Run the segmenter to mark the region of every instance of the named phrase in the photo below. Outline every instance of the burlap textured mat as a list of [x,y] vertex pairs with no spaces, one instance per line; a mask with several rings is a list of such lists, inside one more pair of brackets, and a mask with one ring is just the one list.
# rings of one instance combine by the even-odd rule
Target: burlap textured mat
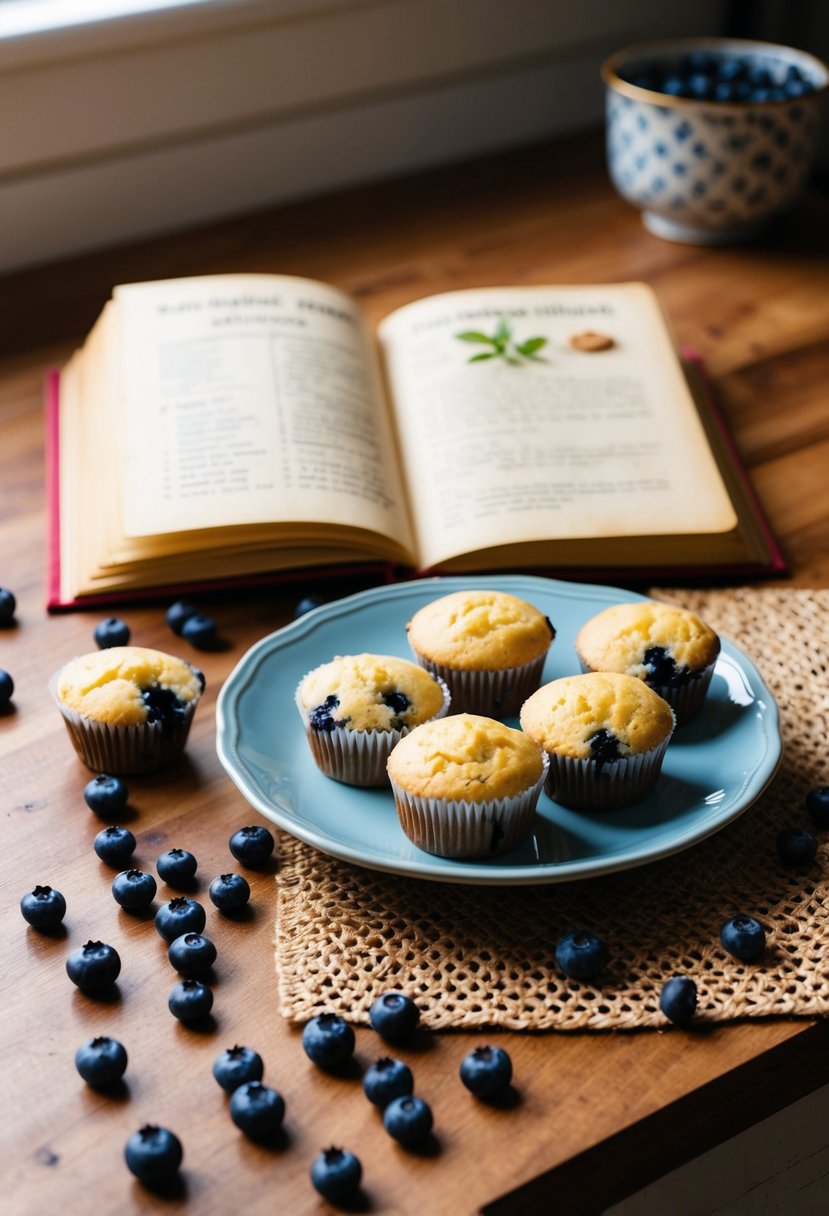
[[[812,826],[802,804],[810,787],[829,783],[829,591],[773,590],[655,591],[653,596],[689,606],[751,656],[777,698],[782,718],[783,764],[769,789],[751,810],[721,832],[675,857],[609,876],[572,883],[504,888],[447,885],[384,874],[341,863],[282,833],[275,957],[280,1007],[284,1017],[301,1022],[326,1009],[365,1023],[372,998],[385,989],[398,986],[418,999],[424,1025],[435,1029],[486,1026],[533,1030],[630,1029],[666,1025],[657,1002],[663,980],[678,971],[690,974],[698,984],[698,1018],[716,1020],[774,1015],[824,1015],[829,1013],[829,830],[819,834],[819,855],[807,871],[786,870],[777,859],[774,840],[783,826]],[[585,926],[606,939],[613,957],[600,982],[589,986],[565,979],[556,969],[552,951],[560,935]],[[741,964],[722,951],[718,937],[721,923],[739,910],[757,916],[766,927],[768,946],[759,963]]]

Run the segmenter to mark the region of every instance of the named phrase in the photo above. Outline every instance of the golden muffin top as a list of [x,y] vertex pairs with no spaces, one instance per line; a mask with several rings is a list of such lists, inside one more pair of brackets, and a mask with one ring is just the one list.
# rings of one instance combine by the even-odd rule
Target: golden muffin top
[[702,670],[715,661],[720,649],[718,635],[694,613],[683,608],[653,601],[620,604],[609,607],[586,622],[577,636],[576,649],[580,659],[593,670],[612,671],[636,676],[654,683],[668,683],[656,675],[671,669],[675,678],[684,670],[694,673]]
[[392,749],[387,766],[390,779],[413,794],[442,799],[480,802],[517,795],[533,787],[540,780],[545,762],[538,746],[529,736],[494,719],[472,714],[458,714],[418,726]]
[[409,643],[416,654],[434,663],[470,670],[501,670],[520,666],[546,654],[556,633],[549,620],[537,609],[522,599],[504,592],[484,590],[469,590],[452,593],[429,603],[416,612],[407,625]]
[[618,673],[598,672],[560,678],[541,687],[523,705],[520,712],[521,728],[545,750],[578,759],[588,759],[597,755],[597,747],[602,746],[605,757],[614,740],[619,757],[641,754],[662,743],[674,730],[674,715],[668,703],[638,678]]
[[115,726],[131,726],[142,725],[153,717],[150,701],[144,694],[152,695],[153,690],[161,690],[175,697],[183,704],[197,700],[203,688],[203,677],[188,663],[163,652],[138,646],[122,646],[101,650],[80,656],[68,662],[60,672],[56,688],[58,698],[64,705],[88,718]]
[[297,688],[296,700],[307,728],[319,730],[330,730],[337,726],[359,731],[370,730],[389,731],[409,728],[432,718],[442,710],[446,694],[443,686],[429,673],[411,661],[391,656],[363,653],[354,655],[338,656],[308,673]]

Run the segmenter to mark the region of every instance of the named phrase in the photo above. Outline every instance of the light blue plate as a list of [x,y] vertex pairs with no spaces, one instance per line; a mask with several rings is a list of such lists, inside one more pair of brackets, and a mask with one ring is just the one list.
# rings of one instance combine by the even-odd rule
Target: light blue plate
[[217,704],[217,747],[220,760],[247,800],[265,817],[326,854],[367,867],[426,879],[479,884],[514,885],[568,881],[632,867],[681,851],[724,827],[750,807],[772,779],[781,755],[778,713],[773,697],[751,661],[725,639],[704,708],[692,723],[675,733],[655,792],[629,809],[594,815],[563,808],[542,793],[532,835],[511,852],[494,860],[461,862],[432,856],[416,848],[400,830],[390,791],[352,788],[324,777],[313,762],[294,700],[296,685],[308,671],[338,654],[369,652],[409,657],[405,623],[421,605],[451,591],[474,587],[504,590],[528,600],[549,617],[558,632],[544,669],[544,682],[579,671],[573,644],[581,623],[612,603],[645,598],[616,588],[566,583],[524,575],[420,580],[366,591],[321,607],[253,645],[226,680]]

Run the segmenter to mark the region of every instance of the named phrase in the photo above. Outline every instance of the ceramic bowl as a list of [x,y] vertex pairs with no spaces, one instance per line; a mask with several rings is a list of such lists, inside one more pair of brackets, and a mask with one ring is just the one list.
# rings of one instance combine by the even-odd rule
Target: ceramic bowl
[[[777,214],[793,203],[808,178],[816,145],[822,98],[829,82],[828,66],[810,54],[785,46],[746,40],[710,38],[651,42],[625,49],[611,56],[601,67],[607,94],[607,155],[610,177],[622,197],[641,210],[644,225],[659,237],[698,244],[722,244],[751,239]],[[632,81],[648,81],[651,70],[664,72],[691,54],[702,52],[747,61],[753,71],[767,70],[775,86],[792,71],[812,89],[803,96],[757,100],[758,90],[747,100],[703,100],[668,94]],[[780,95],[782,87],[771,87],[764,92]]]

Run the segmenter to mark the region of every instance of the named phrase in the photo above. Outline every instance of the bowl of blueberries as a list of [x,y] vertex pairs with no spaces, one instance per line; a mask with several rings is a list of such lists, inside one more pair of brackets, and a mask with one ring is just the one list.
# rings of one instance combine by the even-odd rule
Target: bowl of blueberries
[[725,244],[753,238],[773,217],[790,205],[805,185],[814,158],[822,97],[829,82],[828,66],[809,53],[781,45],[739,39],[705,38],[650,42],[615,53],[601,66],[607,94],[607,157],[610,176],[619,194],[641,211],[645,228],[662,238],[698,244]]

